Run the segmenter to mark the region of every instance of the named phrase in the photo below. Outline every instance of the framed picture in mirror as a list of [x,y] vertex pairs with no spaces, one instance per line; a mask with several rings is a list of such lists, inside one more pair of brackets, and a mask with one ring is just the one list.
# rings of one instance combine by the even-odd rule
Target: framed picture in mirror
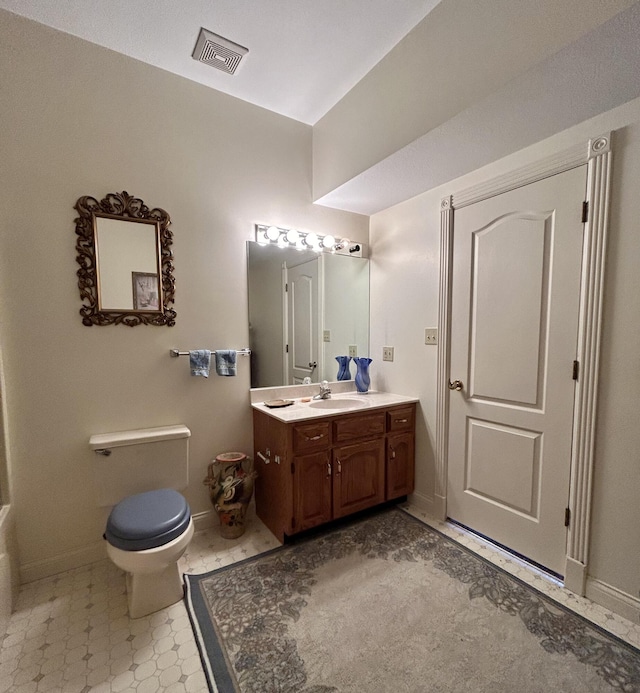
[[158,275],[154,273],[138,272],[132,272],[132,283],[133,305],[133,310],[159,310],[159,296]]

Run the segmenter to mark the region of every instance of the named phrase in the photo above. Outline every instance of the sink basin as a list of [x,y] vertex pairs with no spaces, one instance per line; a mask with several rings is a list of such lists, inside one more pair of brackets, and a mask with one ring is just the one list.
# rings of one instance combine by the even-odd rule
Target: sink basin
[[320,400],[316,400],[310,403],[309,407],[314,408],[328,410],[348,410],[361,408],[367,405],[367,401],[362,399],[350,399],[330,398],[332,399]]

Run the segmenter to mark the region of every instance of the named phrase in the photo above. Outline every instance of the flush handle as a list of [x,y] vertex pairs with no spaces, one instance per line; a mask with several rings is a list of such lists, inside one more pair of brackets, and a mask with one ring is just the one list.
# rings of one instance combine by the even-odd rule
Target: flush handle
[[109,449],[98,449],[94,450],[95,454],[101,455],[107,457],[111,455],[112,451]]

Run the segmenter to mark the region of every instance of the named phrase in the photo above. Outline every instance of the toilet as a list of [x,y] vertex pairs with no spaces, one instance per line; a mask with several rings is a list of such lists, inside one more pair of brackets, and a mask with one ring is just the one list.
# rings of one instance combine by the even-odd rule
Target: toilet
[[183,585],[178,567],[178,563],[195,532],[188,503],[179,491],[188,485],[188,446],[190,431],[186,426],[178,425],[96,435],[90,438],[90,447],[95,452],[95,474],[100,506],[111,507],[104,536],[106,540],[108,557],[125,572],[129,614],[131,618],[139,618],[164,608],[182,599]]

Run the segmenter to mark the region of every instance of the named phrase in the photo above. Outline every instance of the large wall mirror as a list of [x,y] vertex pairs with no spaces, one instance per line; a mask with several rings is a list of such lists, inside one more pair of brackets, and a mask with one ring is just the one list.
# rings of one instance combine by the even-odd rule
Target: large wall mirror
[[[336,381],[338,368],[336,356],[349,355],[350,349],[360,356],[369,356],[369,262],[366,258],[281,247],[247,242],[248,267],[249,333],[251,353],[251,387],[271,387],[301,383],[306,376],[313,382]],[[355,365],[351,363],[351,375],[355,377]]]
[[124,324],[131,326],[142,324],[174,326],[176,313],[171,308],[174,295],[174,284],[171,246],[172,237],[169,214],[160,208],[149,209],[143,202],[125,192],[111,193],[100,201],[90,196],[81,197],[74,206],[81,216],[76,220],[78,275],[80,294],[84,304],[80,310],[84,325]]

